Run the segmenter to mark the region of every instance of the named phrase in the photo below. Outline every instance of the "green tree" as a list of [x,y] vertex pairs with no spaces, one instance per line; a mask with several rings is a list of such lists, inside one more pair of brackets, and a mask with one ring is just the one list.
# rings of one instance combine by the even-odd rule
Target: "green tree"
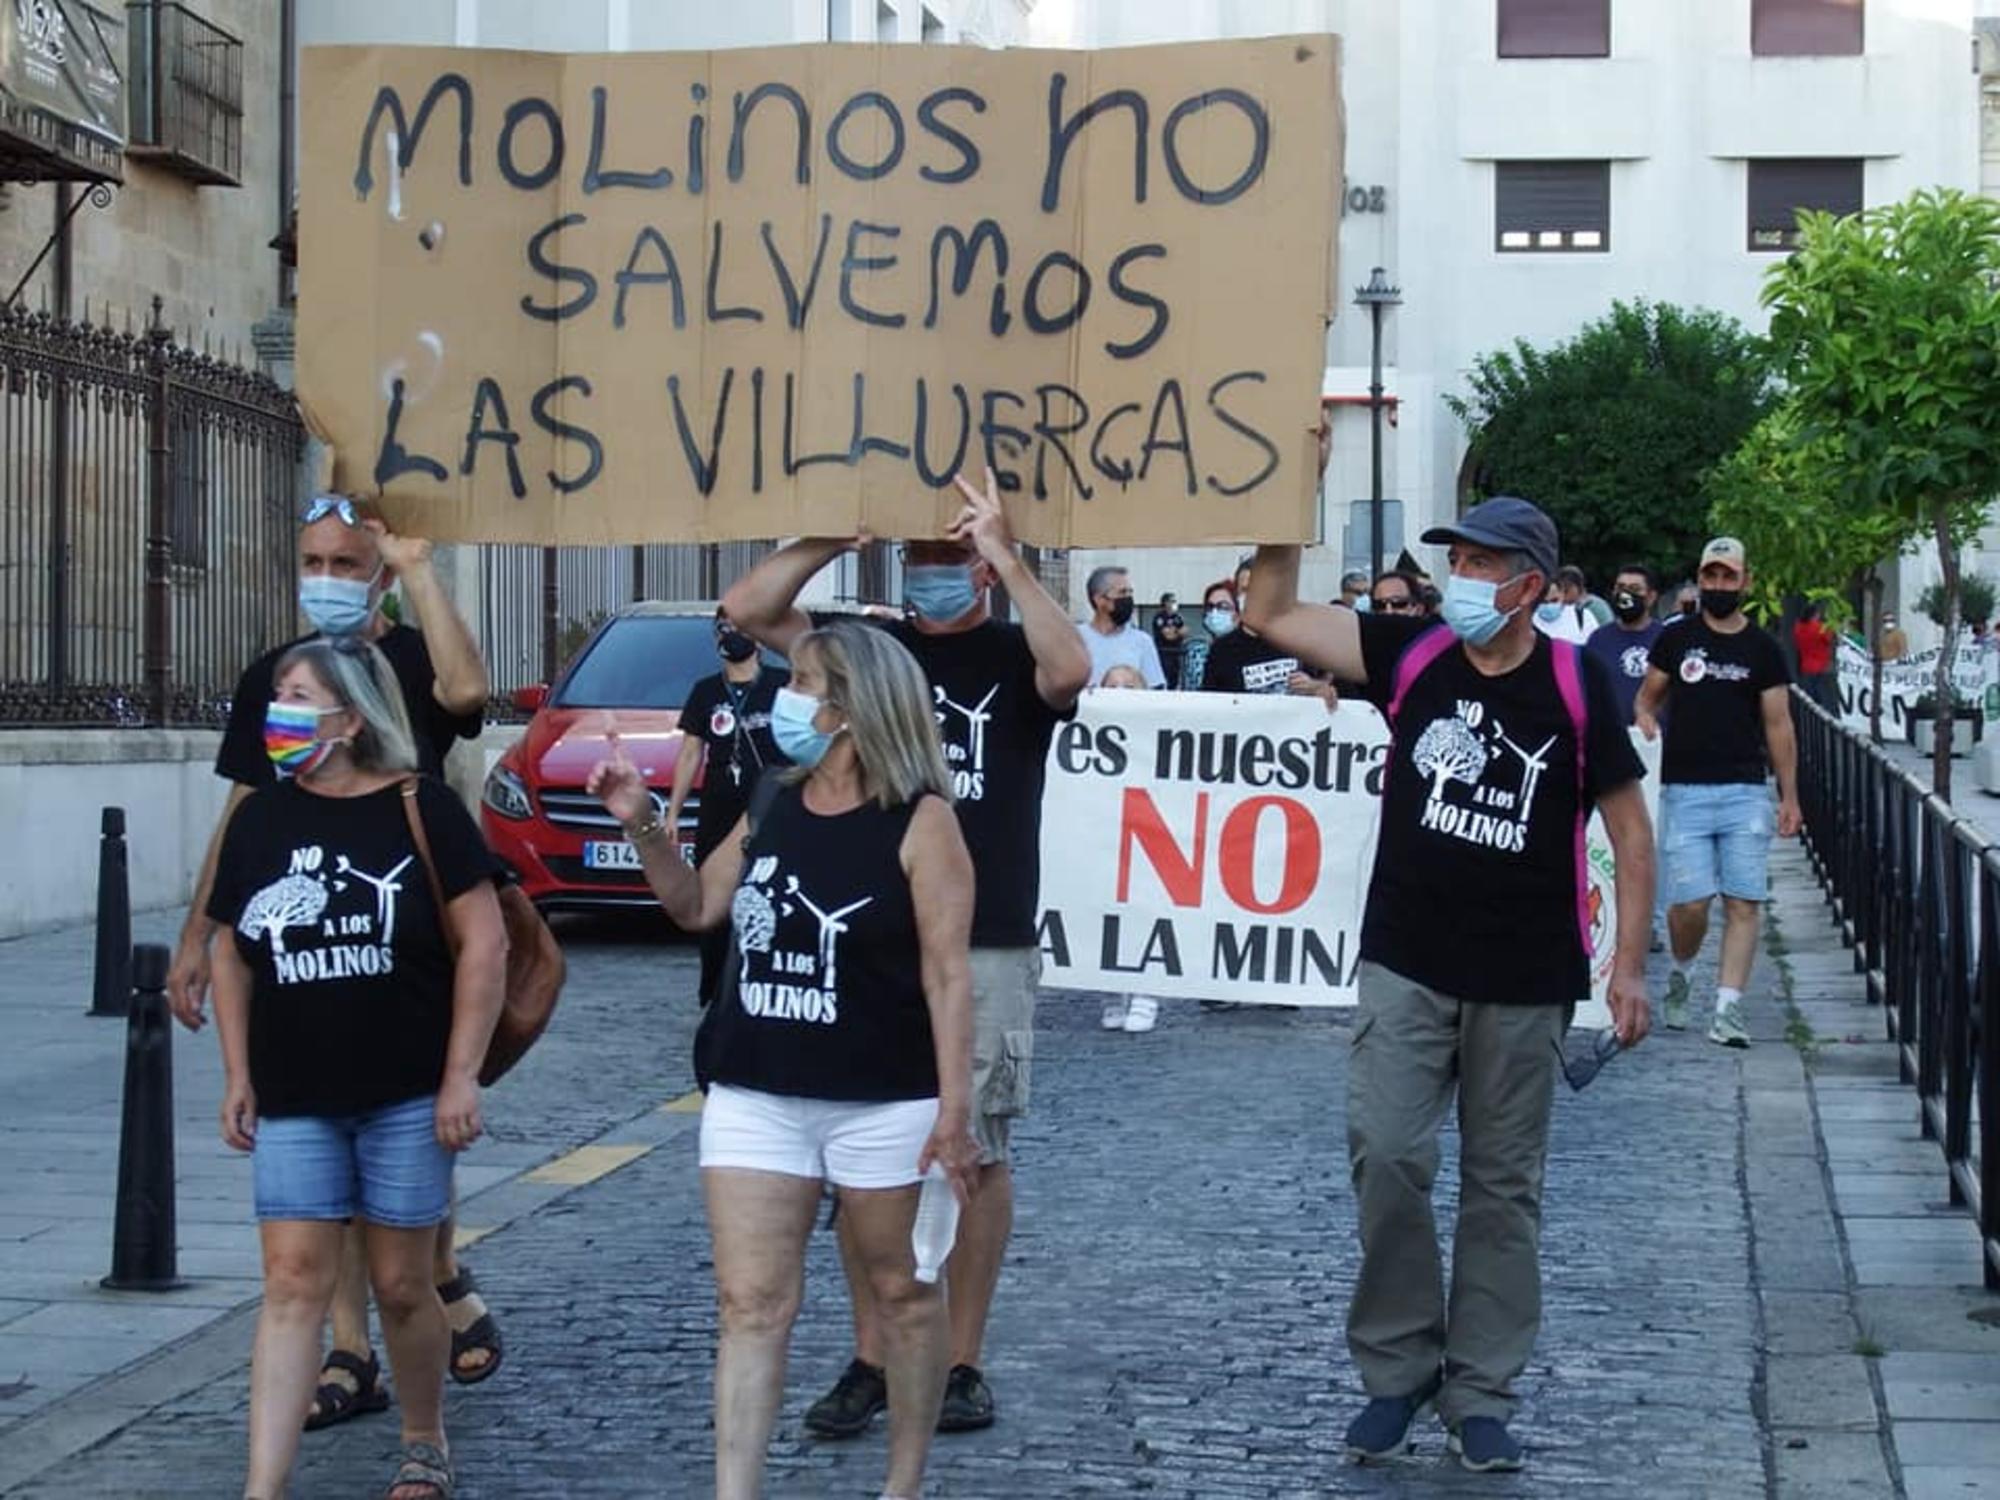
[[1950,790],[1951,672],[1957,646],[1960,547],[1978,531],[2000,477],[2000,204],[1953,190],[1927,190],[1856,216],[1801,215],[1801,247],[1770,271],[1762,298],[1772,312],[1771,339],[1798,411],[1802,441],[1826,445],[1857,512],[1880,513],[1901,537],[1934,541],[1939,553],[1946,617],[1934,691],[1940,703],[1933,787],[1946,798]]
[[1789,399],[1767,414],[1703,480],[1715,531],[1742,539],[1751,562],[1753,603],[1768,617],[1779,614],[1787,597],[1799,596],[1822,604],[1837,621],[1852,614],[1851,599],[1859,598],[1875,670],[1870,715],[1872,737],[1880,742],[1882,578],[1879,566],[1906,545],[1905,530],[1893,515],[1859,504],[1833,444],[1823,437],[1807,441],[1802,434],[1805,418]]
[[1732,450],[1775,401],[1764,344],[1723,313],[1641,301],[1614,303],[1610,313],[1565,341],[1541,350],[1524,341],[1478,359],[1469,377],[1470,395],[1446,400],[1470,431],[1473,484],[1479,496],[1512,493],[1532,500],[1556,519],[1566,555],[1599,584],[1625,561],[1647,562],[1669,577],[1685,574],[1705,539],[1709,508],[1699,499],[1701,476]]

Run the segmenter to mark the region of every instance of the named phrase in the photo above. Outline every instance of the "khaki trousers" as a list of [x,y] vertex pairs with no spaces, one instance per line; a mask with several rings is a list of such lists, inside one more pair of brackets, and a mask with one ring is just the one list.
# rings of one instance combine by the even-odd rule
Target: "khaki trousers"
[[[1408,1396],[1444,1367],[1438,1411],[1449,1426],[1479,1414],[1507,1420],[1515,1404],[1511,1386],[1533,1353],[1541,1312],[1539,1257],[1540,1204],[1552,1098],[1570,1007],[1460,1002],[1366,961],[1360,968],[1347,1091],[1350,1160],[1363,1262],[1347,1320],[1350,1352],[1370,1396]],[[1439,1158],[1437,1132],[1456,1092],[1459,1112],[1461,1192],[1448,1303],[1431,1200]]]

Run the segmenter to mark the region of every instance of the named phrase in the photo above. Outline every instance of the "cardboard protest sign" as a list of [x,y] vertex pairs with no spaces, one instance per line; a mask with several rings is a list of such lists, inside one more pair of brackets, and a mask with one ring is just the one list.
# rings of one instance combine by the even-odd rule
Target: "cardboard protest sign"
[[1085,694],[1074,721],[1060,727],[1050,752],[1042,818],[1043,983],[1051,987],[1303,1005],[1353,1004],[1363,897],[1372,865],[1389,738],[1381,715],[1366,703],[1344,703],[1332,714],[1315,698],[1099,690]]
[[664,54],[542,54],[471,49],[308,48],[304,67],[299,390],[340,451],[339,485],[384,497],[393,520],[437,539],[590,544],[827,534],[936,535],[957,511],[949,477],[997,470],[1018,535],[1049,546],[1315,539],[1314,427],[1334,280],[1333,221],[1342,157],[1337,38],[1313,36],[1092,52],[828,46]]

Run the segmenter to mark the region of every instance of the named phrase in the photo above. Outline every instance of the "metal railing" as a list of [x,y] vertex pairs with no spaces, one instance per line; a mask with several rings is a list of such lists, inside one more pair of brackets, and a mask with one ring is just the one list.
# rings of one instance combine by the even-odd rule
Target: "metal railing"
[[236,187],[242,179],[244,79],[243,42],[175,0],[128,0],[130,135],[126,154],[162,164],[199,183]]
[[1799,745],[1799,787],[1809,852],[1866,982],[1869,1001],[1884,1006],[1887,1037],[1896,1043],[1902,1080],[1915,1085],[1921,1133],[1942,1145],[1951,1202],[1969,1207],[1980,1229],[1985,1286],[2000,1291],[2000,851],[1999,847],[1865,738],[1845,730],[1826,712],[1795,691],[1793,698]]
[[160,321],[158,299],[149,331],[121,333],[14,308],[0,309],[0,724],[137,726],[220,723],[243,664],[295,632],[295,497],[305,434],[291,396],[262,375],[176,344]]

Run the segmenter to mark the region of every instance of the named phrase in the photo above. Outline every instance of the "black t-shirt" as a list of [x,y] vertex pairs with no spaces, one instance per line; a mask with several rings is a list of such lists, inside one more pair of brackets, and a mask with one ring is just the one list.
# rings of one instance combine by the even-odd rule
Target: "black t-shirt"
[[1660,622],[1650,620],[1639,630],[1630,630],[1617,623],[1595,629],[1583,645],[1583,651],[1604,661],[1627,724],[1633,719],[1636,697],[1649,665],[1652,648],[1664,627]]
[[1768,633],[1751,624],[1732,634],[1715,631],[1703,617],[1663,632],[1652,648],[1651,665],[1665,672],[1669,680],[1661,777],[1663,784],[1763,784],[1766,773],[1767,756],[1760,697],[1765,690],[1787,684],[1791,677],[1780,647]]
[[[1461,1001],[1553,1004],[1580,1001],[1589,993],[1589,962],[1579,928],[1576,829],[1579,812],[1574,728],[1558,689],[1553,666],[1554,643],[1536,631],[1532,654],[1512,672],[1488,678],[1455,642],[1418,675],[1400,708],[1384,791],[1381,827],[1359,946],[1362,956]],[[1585,695],[1584,815],[1600,796],[1643,775],[1603,664],[1585,654],[1578,662]],[[1397,658],[1432,622],[1360,616],[1368,699],[1385,708],[1394,693]]]
[[1201,691],[1258,694],[1285,694],[1291,677],[1303,670],[1298,659],[1241,626],[1214,641],[1209,648],[1200,685]]
[[705,743],[707,756],[697,818],[695,856],[698,863],[720,843],[747,808],[749,796],[764,768],[789,764],[775,746],[769,723],[776,691],[790,682],[790,671],[765,665],[754,680],[733,684],[720,672],[695,683],[681,711],[682,730]]
[[935,1097],[939,1089],[932,1032],[921,980],[921,955],[913,901],[899,855],[916,803],[886,810],[872,800],[847,813],[822,817],[805,808],[799,786],[782,788],[745,848],[745,873],[732,902],[732,934],[742,958],[739,985],[717,1003],[711,1076],[714,1081],[786,1096],[847,1101],[892,1101]]
[[1036,662],[1022,627],[992,620],[960,632],[927,635],[905,620],[883,625],[913,654],[931,684],[939,732],[952,777],[956,809],[977,876],[971,943],[973,947],[1026,947],[1034,944],[1039,908],[1039,857],[1041,806],[1049,744],[1055,725],[1070,715],[1052,710],[1036,690]]
[[[287,779],[256,790],[237,807],[224,839],[206,915],[228,929],[254,977],[248,1026],[251,1078],[261,1116],[345,1116],[385,1107],[436,1092],[442,1076],[452,1019],[453,966],[442,923],[407,821],[400,783],[353,799],[321,796]],[[462,802],[439,781],[424,777],[416,800],[447,902],[496,873],[496,864]]]
[[[483,713],[453,714],[437,701],[434,690],[436,676],[422,633],[398,623],[373,643],[387,658],[401,684],[422,767],[427,774],[441,775],[445,756],[456,738],[476,739],[483,725]],[[255,660],[240,677],[214,767],[219,776],[253,788],[272,784],[277,778],[263,746],[265,712],[274,695],[274,676],[278,661],[293,647],[317,635],[285,643]]]

